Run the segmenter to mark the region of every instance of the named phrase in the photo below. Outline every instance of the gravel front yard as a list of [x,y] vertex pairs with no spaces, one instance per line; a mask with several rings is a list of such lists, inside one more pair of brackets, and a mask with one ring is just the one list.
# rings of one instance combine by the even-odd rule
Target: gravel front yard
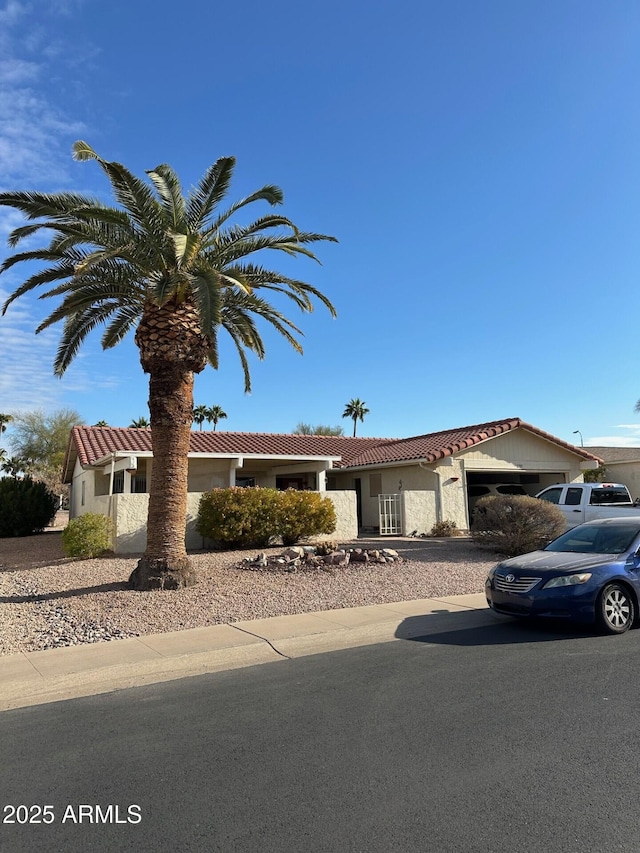
[[[108,557],[91,560],[70,560],[63,555],[58,529],[22,539],[0,539],[0,655],[101,641],[281,615],[448,595],[482,592],[487,571],[496,561],[491,555],[478,550],[465,538],[438,540],[405,539],[361,540],[351,543],[341,543],[342,547],[395,548],[404,559],[401,563],[383,565],[356,563],[332,571],[277,573],[234,568],[245,557],[253,557],[257,552],[195,553],[191,557],[199,575],[199,584],[186,590],[167,592],[136,592],[128,590],[126,580],[136,564],[137,557]],[[281,547],[266,552],[279,553]]]

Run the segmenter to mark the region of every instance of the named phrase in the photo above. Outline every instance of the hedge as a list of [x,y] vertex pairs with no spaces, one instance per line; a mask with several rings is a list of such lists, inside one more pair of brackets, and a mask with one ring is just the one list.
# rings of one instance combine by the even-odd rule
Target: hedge
[[335,509],[330,498],[322,497],[317,493],[293,490],[281,491],[275,489],[256,487],[232,487],[224,489],[215,489],[204,494],[200,500],[196,529],[204,537],[210,539],[221,549],[236,549],[256,547],[266,547],[280,538],[285,545],[291,545],[305,538],[334,532],[336,525]]

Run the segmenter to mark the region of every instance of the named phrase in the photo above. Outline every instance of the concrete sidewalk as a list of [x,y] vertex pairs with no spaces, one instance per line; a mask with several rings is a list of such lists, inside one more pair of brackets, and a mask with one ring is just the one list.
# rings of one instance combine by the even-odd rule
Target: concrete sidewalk
[[141,685],[377,643],[488,624],[492,622],[484,594],[473,594],[291,615],[193,629],[0,657],[0,711],[108,692]]

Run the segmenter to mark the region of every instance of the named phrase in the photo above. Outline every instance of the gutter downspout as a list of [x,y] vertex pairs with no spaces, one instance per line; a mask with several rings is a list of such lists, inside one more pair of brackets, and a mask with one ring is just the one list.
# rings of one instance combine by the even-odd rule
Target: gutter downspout
[[115,467],[116,452],[111,452],[111,463],[109,484],[108,505],[108,517],[112,520],[113,540],[112,544],[115,553],[117,546],[117,532],[116,521],[113,517],[113,491]]

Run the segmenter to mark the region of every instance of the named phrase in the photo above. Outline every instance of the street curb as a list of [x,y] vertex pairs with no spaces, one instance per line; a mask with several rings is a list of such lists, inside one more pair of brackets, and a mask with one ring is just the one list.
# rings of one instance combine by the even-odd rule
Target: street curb
[[292,615],[191,629],[185,631],[144,636],[0,657],[0,711],[101,694],[132,687],[229,670],[390,641],[405,640],[446,630],[477,627],[492,621],[483,593],[436,598]]

